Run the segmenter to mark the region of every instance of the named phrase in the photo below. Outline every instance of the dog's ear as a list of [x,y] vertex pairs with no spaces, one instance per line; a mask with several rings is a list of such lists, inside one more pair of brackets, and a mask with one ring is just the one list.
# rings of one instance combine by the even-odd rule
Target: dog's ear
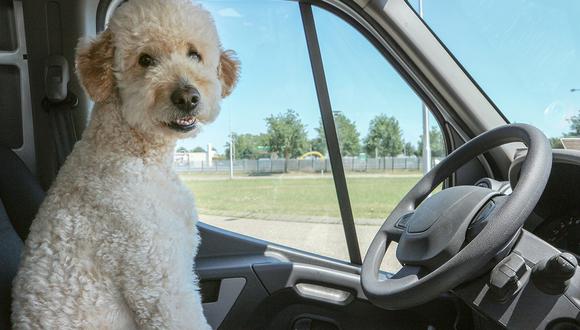
[[75,62],[79,78],[86,91],[94,102],[103,102],[110,98],[115,92],[115,80],[113,72],[114,56],[113,33],[108,29],[98,35],[97,38],[86,44],[78,47]]
[[240,63],[237,57],[235,52],[231,50],[221,51],[220,58],[220,62],[218,68],[218,72],[219,78],[221,82],[222,88],[222,98],[224,98],[231,94],[238,80],[240,67]]

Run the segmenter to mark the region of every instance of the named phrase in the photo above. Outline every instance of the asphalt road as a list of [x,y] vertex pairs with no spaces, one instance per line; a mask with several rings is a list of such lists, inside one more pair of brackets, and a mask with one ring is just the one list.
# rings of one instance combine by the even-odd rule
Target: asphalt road
[[[342,224],[309,222],[294,222],[286,220],[254,219],[208,215],[200,215],[200,219],[204,222],[217,227],[282,245],[342,260],[349,260]],[[377,225],[357,225],[356,229],[363,258],[370,243],[379,228]],[[391,272],[395,272],[401,267],[395,257],[396,243],[392,243],[383,261],[381,269]]]

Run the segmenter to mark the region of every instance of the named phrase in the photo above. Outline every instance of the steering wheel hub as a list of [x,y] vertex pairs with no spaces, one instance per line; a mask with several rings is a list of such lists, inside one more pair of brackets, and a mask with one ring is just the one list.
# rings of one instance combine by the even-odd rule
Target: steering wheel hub
[[426,200],[418,207],[409,220],[406,228],[400,239],[397,249],[397,259],[404,265],[422,266],[429,270],[434,270],[459,252],[465,240],[468,227],[483,206],[494,196],[499,194],[488,189],[474,186],[460,186],[446,189]]

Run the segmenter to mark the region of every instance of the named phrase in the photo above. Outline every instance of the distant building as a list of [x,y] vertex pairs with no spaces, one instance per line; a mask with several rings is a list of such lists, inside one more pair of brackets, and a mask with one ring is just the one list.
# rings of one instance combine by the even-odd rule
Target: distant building
[[207,148],[208,152],[175,152],[174,157],[174,163],[178,165],[185,165],[190,164],[200,166],[203,164],[203,167],[210,167],[213,163],[213,159],[216,155],[216,151],[213,149],[211,144],[208,144]]
[[210,167],[212,164],[212,162],[215,155],[215,151],[210,143],[209,145],[208,143],[206,151],[207,149],[206,156],[206,162]]

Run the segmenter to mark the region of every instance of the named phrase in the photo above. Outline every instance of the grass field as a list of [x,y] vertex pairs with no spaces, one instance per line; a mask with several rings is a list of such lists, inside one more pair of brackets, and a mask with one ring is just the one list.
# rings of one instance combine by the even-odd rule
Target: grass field
[[[231,180],[223,178],[183,174],[182,178],[195,194],[198,209],[201,214],[208,214],[237,217],[264,219],[276,219],[280,220],[293,219],[339,221],[340,217],[339,208],[333,181],[331,176],[306,176],[244,177]],[[380,176],[367,176],[360,176],[347,178],[348,187],[354,216],[357,222],[381,223],[405,194],[419,179],[420,175]]]

